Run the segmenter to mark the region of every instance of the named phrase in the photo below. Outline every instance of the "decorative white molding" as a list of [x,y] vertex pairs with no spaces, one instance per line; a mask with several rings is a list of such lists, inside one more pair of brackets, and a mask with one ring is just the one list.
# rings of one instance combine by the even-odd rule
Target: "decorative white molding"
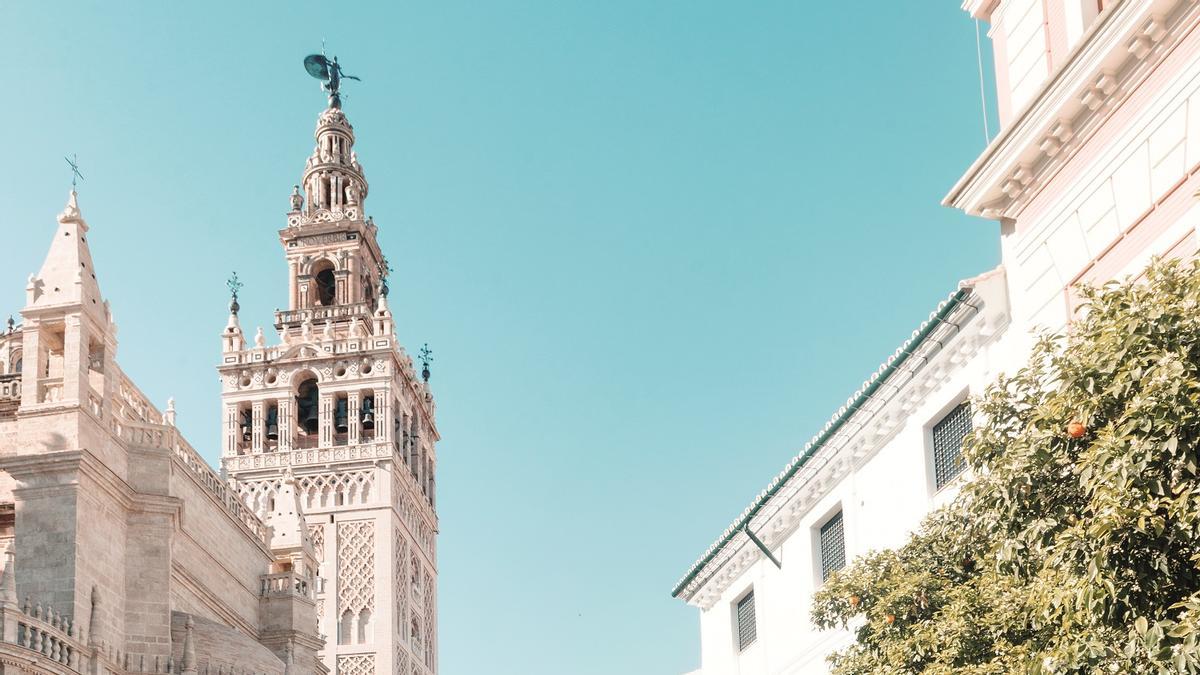
[[[967,213],[993,219],[1014,218],[1072,157],[1075,149],[1087,141],[1131,94],[1140,86],[1200,20],[1200,4],[1192,0],[1158,0],[1139,2],[1128,0],[1103,13],[1062,68],[1045,83],[1042,89],[977,159],[941,202]],[[1013,180],[1022,167],[1030,174],[1031,181]],[[1050,135],[1056,142],[1046,142]]]

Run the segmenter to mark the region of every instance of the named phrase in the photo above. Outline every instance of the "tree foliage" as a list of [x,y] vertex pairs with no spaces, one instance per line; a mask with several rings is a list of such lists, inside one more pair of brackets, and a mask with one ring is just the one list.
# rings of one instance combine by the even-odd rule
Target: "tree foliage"
[[[981,421],[965,442],[964,455],[973,476],[950,505],[929,515],[905,547],[868,554],[832,576],[815,597],[812,617],[819,628],[849,627],[857,642],[829,658],[835,673],[1200,673],[1200,265],[1152,264],[1144,280],[1084,290],[1085,309],[1064,335],[1040,337],[1025,368],[996,382],[974,402]],[[1072,420],[1084,424],[1083,436],[1073,439],[1067,429]]]

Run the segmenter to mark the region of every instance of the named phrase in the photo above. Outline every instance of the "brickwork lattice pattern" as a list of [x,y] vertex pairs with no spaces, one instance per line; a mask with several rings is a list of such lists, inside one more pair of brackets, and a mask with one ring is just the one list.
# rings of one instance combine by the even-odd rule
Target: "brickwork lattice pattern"
[[357,613],[364,609],[374,612],[375,606],[375,552],[374,523],[368,520],[338,523],[338,607],[339,613],[347,611]]

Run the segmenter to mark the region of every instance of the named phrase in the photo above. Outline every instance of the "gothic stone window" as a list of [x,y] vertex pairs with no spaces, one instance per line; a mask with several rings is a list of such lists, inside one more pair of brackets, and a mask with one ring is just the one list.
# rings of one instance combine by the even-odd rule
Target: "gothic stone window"
[[738,651],[743,651],[756,641],[757,635],[755,608],[755,598],[753,589],[736,602],[735,611]]
[[937,490],[941,489],[962,472],[964,468],[962,456],[962,446],[964,438],[972,429],[972,414],[969,402],[963,402],[954,408],[933,426],[932,431],[933,460],[935,484]]
[[822,580],[826,580],[832,572],[844,567],[846,559],[844,536],[843,513],[839,511],[821,526],[819,532],[820,556],[821,576]]

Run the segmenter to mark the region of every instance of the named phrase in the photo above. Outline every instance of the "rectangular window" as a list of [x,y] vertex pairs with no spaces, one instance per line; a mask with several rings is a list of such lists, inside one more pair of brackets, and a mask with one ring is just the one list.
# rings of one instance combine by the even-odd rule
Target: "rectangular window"
[[757,636],[756,627],[755,606],[754,593],[751,591],[736,603],[736,615],[739,651],[743,651],[755,641]]
[[822,580],[826,580],[832,572],[844,567],[846,560],[843,519],[843,515],[841,510],[820,527],[820,560],[822,576]]
[[934,425],[932,431],[933,459],[936,489],[940,490],[963,471],[964,465],[962,455],[963,438],[972,430],[972,416],[971,407],[968,402],[964,402],[953,409]]

